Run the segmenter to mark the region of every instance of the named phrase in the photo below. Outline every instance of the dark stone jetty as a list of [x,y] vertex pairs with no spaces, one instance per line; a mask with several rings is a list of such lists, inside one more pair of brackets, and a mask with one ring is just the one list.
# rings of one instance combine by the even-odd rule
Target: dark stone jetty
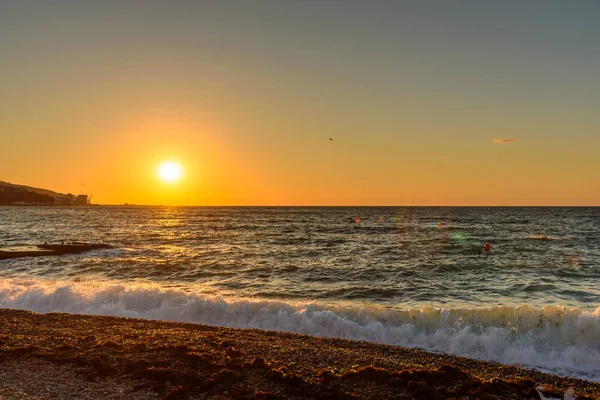
[[110,244],[100,243],[72,242],[64,244],[48,244],[46,243],[35,246],[21,246],[0,248],[0,259],[9,259],[25,257],[46,256],[51,255],[74,254],[80,253],[96,249],[103,249],[112,248]]

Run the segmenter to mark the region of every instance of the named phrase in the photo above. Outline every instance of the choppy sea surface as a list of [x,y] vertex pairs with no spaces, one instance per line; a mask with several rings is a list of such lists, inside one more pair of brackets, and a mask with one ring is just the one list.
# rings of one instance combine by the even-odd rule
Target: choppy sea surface
[[[232,327],[255,328],[379,342],[523,366],[559,374],[600,381],[600,208],[374,207],[312,208],[90,207],[0,207],[0,246],[30,245],[45,242],[76,241],[107,242],[115,248],[74,255],[0,260],[0,307],[44,312],[68,312],[192,322]],[[480,251],[486,242],[491,245],[491,251]]]

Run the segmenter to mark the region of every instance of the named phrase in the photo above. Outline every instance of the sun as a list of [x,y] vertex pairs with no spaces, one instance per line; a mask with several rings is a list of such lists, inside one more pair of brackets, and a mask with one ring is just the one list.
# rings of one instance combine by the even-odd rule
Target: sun
[[168,183],[173,183],[178,181],[182,178],[183,170],[180,164],[176,162],[172,161],[167,161],[160,164],[158,168],[158,176],[161,181]]

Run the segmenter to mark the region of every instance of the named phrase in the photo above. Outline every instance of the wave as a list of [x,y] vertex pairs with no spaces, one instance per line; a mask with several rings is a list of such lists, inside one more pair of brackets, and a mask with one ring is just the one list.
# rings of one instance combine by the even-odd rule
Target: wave
[[431,308],[401,310],[353,304],[293,303],[273,300],[237,299],[173,289],[166,289],[148,284],[133,284],[70,282],[58,283],[32,279],[0,279],[0,307],[24,309],[42,313],[57,312],[104,315],[188,322],[238,328],[252,328],[376,342],[451,354],[477,359],[533,368],[562,375],[600,381],[600,307],[593,312],[589,312],[556,306],[537,309],[526,306],[516,307],[497,307],[476,309],[456,308],[447,309]]

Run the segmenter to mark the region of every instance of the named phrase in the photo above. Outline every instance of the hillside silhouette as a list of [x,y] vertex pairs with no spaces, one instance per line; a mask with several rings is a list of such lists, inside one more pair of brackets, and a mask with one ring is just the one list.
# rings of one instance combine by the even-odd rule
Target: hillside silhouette
[[17,203],[48,205],[55,204],[55,198],[64,197],[67,195],[44,189],[37,188],[21,185],[17,185],[6,182],[0,181],[0,205],[11,205]]

